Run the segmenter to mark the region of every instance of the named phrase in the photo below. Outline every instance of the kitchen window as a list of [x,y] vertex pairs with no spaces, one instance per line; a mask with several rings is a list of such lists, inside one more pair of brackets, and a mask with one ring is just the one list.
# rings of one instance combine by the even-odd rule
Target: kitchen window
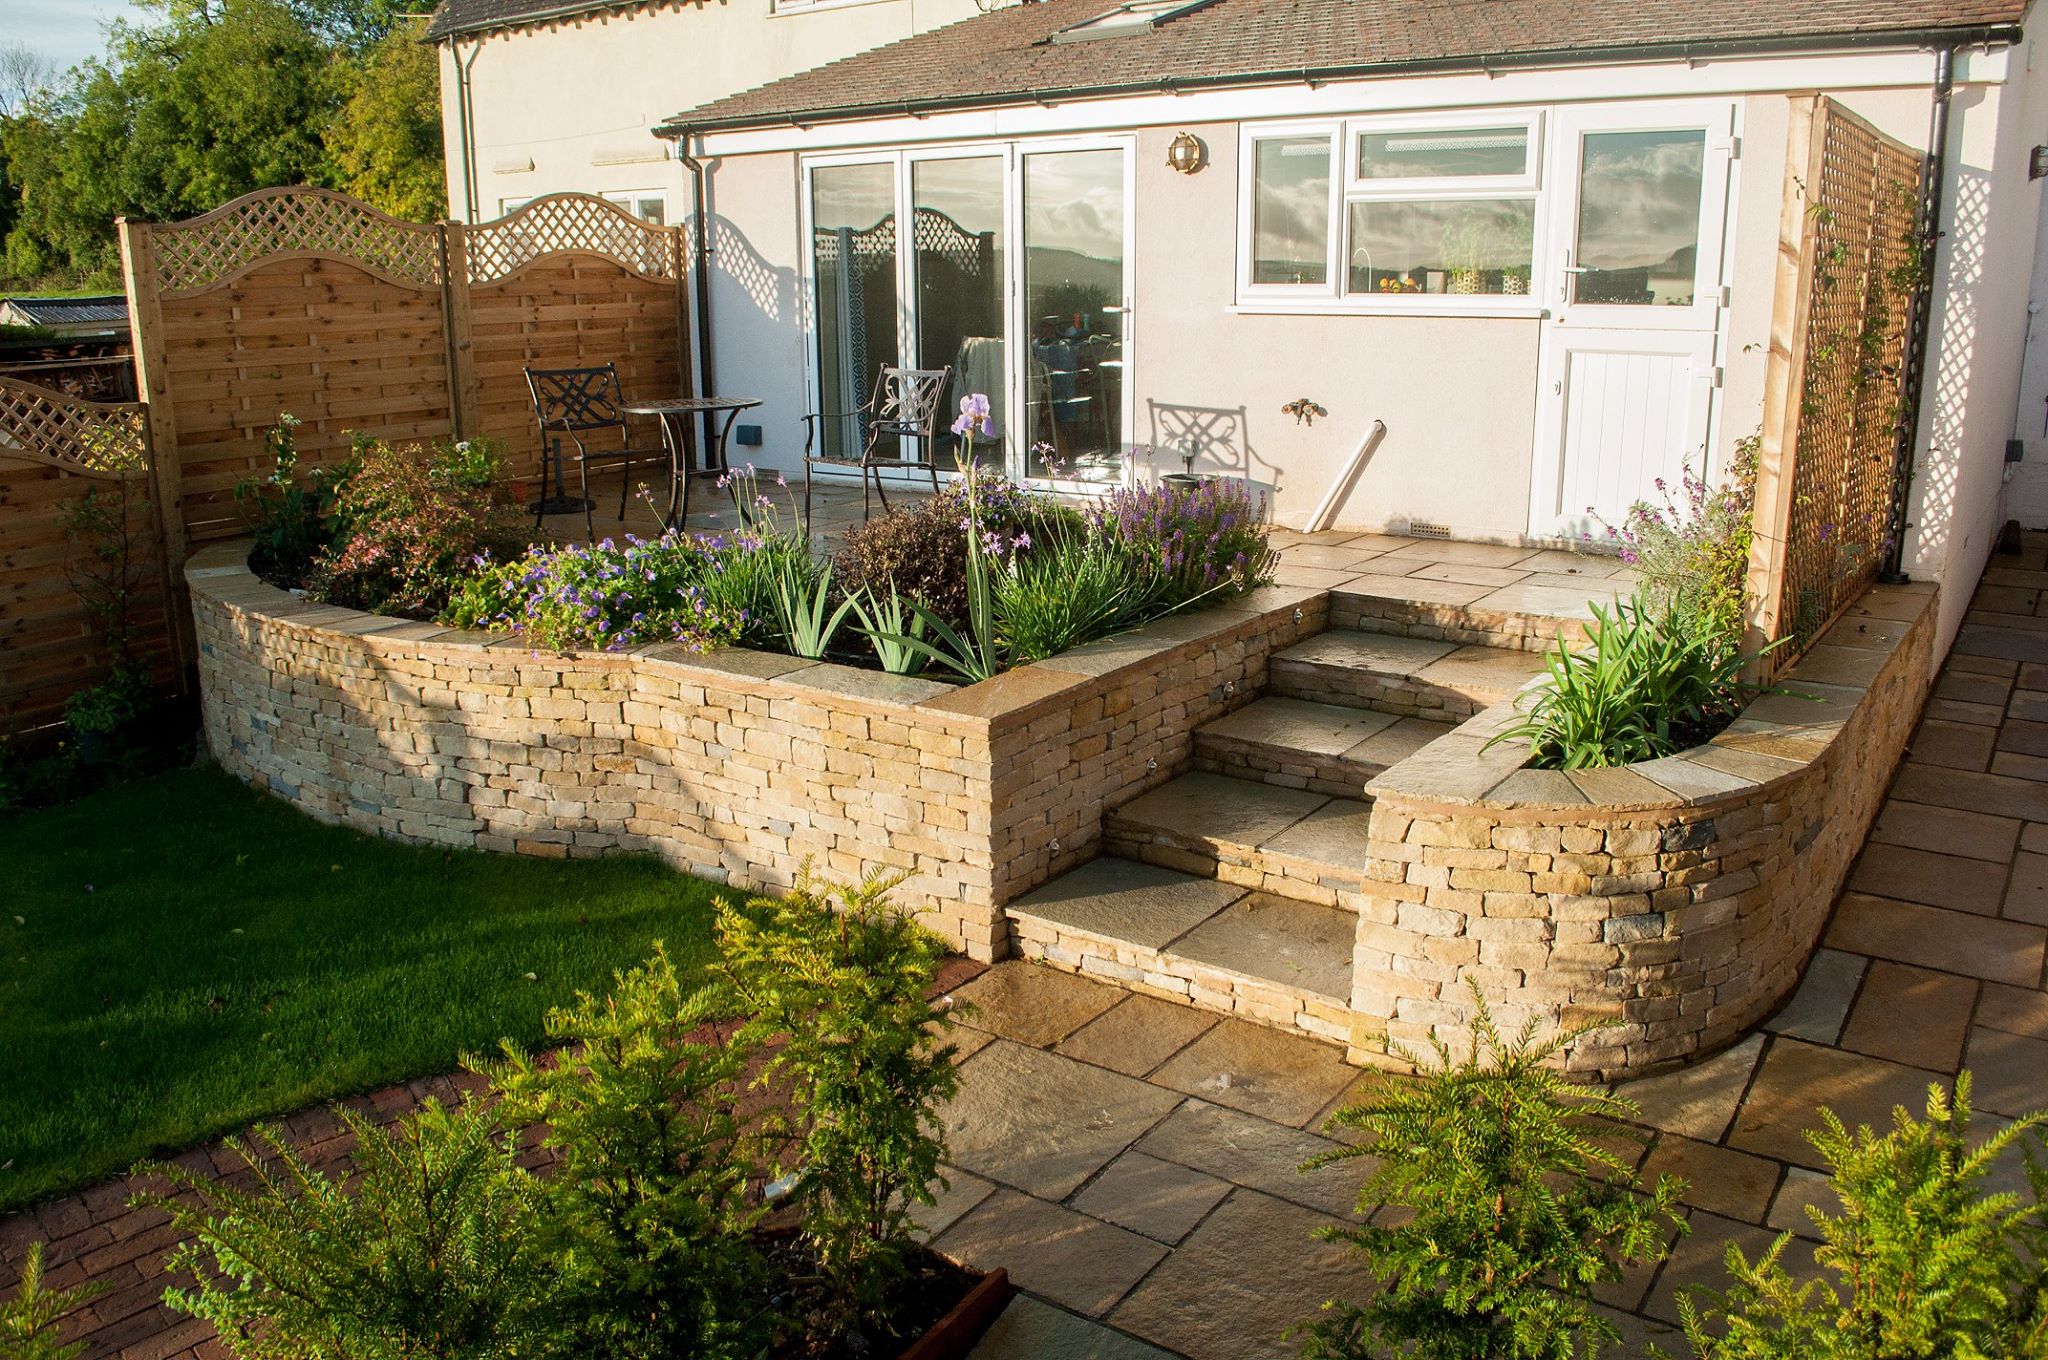
[[1530,309],[1538,222],[1540,120],[1534,113],[1382,118],[1250,128],[1244,134],[1239,301],[1246,306],[1321,310],[1470,311]]

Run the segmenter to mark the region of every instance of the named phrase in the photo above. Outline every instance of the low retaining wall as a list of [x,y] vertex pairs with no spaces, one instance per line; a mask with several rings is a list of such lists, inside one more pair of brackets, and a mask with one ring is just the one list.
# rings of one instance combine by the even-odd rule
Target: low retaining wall
[[1568,1068],[1603,1078],[1640,1074],[1721,1047],[1769,1015],[1794,988],[1899,762],[1934,675],[1935,590],[1930,584],[1872,588],[1778,683],[1710,744],[1661,761],[1574,773],[1525,769],[1526,742],[1484,743],[1513,716],[1512,704],[1497,705],[1370,783],[1369,852],[1354,961],[1352,1056],[1360,1061],[1403,1067],[1395,1046],[1424,1053],[1433,1030],[1454,1041],[1472,1019],[1474,983],[1505,1028],[1532,1017],[1564,1023],[1617,1022],[1587,1035],[1567,1052]]
[[464,632],[309,603],[259,581],[246,567],[246,542],[206,548],[189,563],[208,745],[226,769],[298,803],[313,816],[399,839],[552,856],[651,851],[681,869],[750,890],[785,890],[805,863],[842,879],[879,871],[908,874],[899,897],[967,954],[988,961],[1004,944],[1003,904],[1095,854],[1104,809],[1169,776],[1189,757],[1192,730],[1263,685],[1268,655],[1322,629],[1327,603],[1322,591],[1274,587],[964,687],[737,649],[699,655],[668,645],[615,654],[553,655],[508,636]]

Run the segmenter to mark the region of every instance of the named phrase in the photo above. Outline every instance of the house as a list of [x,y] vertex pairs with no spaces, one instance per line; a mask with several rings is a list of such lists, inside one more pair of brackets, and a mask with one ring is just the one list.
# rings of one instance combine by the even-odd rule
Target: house
[[426,35],[438,46],[451,212],[469,222],[494,218],[534,197],[567,190],[599,194],[644,217],[664,222],[681,183],[669,145],[653,137],[651,127],[679,101],[704,102],[979,12],[974,0],[539,0],[440,0]]
[[[1121,480],[1125,460],[1246,476],[1267,489],[1278,521],[1302,528],[1328,499],[1336,525],[1481,540],[1574,541],[1702,462],[1717,472],[1763,418],[1782,218],[1805,211],[1801,166],[1787,167],[1788,129],[1816,94],[1917,152],[1943,105],[1938,245],[1904,568],[1914,576],[1973,581],[2011,501],[2048,486],[2046,445],[2005,490],[2042,196],[2028,165],[2048,119],[2048,90],[2021,0],[1770,0],[1753,6],[1650,0],[1619,10],[1567,0],[1049,0],[998,10],[676,113],[658,131],[704,170],[711,275],[700,337],[720,388],[763,398],[764,463],[794,466],[805,411],[847,411],[881,362],[956,367],[956,386],[994,399],[1008,469],[1070,486]],[[1952,634],[1967,591],[1943,609]]]

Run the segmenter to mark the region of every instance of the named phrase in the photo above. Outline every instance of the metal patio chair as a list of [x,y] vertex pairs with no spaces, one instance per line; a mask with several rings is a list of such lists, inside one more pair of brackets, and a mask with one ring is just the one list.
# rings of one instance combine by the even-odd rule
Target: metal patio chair
[[[814,469],[821,466],[860,467],[863,487],[863,521],[869,516],[869,482],[886,512],[889,508],[881,474],[883,467],[922,468],[927,472],[935,495],[939,488],[935,458],[939,424],[952,366],[934,370],[884,366],[879,370],[873,394],[867,402],[851,411],[806,413],[804,524],[810,527]],[[862,447],[857,457],[823,452],[822,422],[856,417]],[[876,455],[882,440],[890,436],[917,440],[917,458],[881,458]]]
[[[590,495],[589,464],[618,462],[621,469],[620,521],[624,520],[631,487],[630,468],[637,457],[666,465],[669,453],[661,447],[634,447],[614,363],[585,368],[524,370],[542,440],[542,487],[534,508],[537,528],[551,503],[560,508],[564,436],[574,445],[587,533],[594,541],[593,501]],[[585,439],[605,431],[615,431],[620,447],[592,447]],[[552,502],[546,496],[549,458],[553,460],[557,499]]]

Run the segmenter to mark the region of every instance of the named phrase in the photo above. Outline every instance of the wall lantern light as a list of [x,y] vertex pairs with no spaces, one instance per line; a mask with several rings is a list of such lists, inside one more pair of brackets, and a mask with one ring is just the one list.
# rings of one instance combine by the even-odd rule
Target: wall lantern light
[[1201,141],[1190,133],[1183,131],[1175,136],[1169,145],[1167,163],[1172,170],[1184,174],[1193,174],[1202,168],[1206,160],[1206,149]]
[[2029,160],[2029,180],[2035,180],[2048,177],[2048,146],[2038,145],[2031,149]]

